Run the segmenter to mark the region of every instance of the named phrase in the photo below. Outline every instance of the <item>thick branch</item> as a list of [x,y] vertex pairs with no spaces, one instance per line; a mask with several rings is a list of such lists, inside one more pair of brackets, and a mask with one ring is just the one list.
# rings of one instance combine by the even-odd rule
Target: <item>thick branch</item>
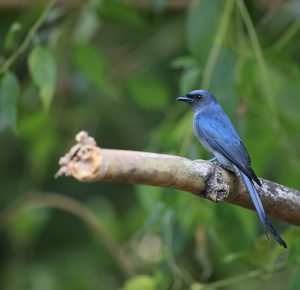
[[[167,187],[187,191],[202,197],[215,201],[224,201],[254,210],[252,204],[244,187],[238,178],[232,173],[207,161],[200,160],[192,161],[188,159],[176,156],[144,152],[104,149],[97,147],[95,141],[84,132],[80,132],[76,137],[77,143],[60,161],[61,168],[56,176],[67,175],[71,175],[80,181],[87,182],[107,181],[112,182],[153,185],[163,187]],[[262,183],[262,188],[257,188],[262,200],[267,213],[271,216],[295,225],[300,225],[300,192],[290,188],[266,180],[260,179]]]

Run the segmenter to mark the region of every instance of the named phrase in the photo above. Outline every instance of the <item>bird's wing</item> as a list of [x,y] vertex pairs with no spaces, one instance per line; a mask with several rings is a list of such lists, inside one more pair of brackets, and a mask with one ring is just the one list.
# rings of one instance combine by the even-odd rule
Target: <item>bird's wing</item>
[[224,156],[231,162],[234,164],[251,179],[261,186],[261,184],[251,167],[251,163],[249,155],[244,145],[239,136],[228,117],[224,114],[216,115],[215,117],[211,116],[203,117],[199,118],[197,123],[199,135],[210,145],[212,149],[220,153]]

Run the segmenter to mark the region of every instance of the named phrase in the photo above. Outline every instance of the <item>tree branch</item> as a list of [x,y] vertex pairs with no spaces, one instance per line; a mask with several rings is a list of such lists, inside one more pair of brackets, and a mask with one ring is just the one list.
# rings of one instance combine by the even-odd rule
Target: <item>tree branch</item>
[[[153,153],[120,150],[104,149],[97,147],[93,138],[88,136],[87,132],[81,132],[76,135],[77,144],[71,148],[69,152],[59,160],[61,167],[57,173],[56,177],[64,175],[73,177],[82,182],[92,182],[105,181],[123,183],[152,185],[177,189],[187,191],[207,199],[218,202],[223,201],[235,204],[245,208],[254,209],[248,194],[242,183],[233,173],[211,163],[211,162],[200,160],[192,161],[188,159],[176,156]],[[260,195],[266,211],[271,216],[289,223],[300,226],[300,192],[276,183],[266,180],[260,179],[262,183],[262,187],[257,189]]]

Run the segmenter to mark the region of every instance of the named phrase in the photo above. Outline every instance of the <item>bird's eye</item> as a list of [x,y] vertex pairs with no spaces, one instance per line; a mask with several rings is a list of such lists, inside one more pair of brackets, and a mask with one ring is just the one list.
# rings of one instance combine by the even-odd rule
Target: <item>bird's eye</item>
[[198,100],[202,99],[202,95],[198,94],[200,95],[197,95],[197,98]]

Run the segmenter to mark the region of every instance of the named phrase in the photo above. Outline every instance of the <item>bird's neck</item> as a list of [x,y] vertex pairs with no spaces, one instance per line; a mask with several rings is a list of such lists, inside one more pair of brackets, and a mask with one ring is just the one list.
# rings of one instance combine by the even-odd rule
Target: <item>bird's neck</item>
[[196,115],[200,115],[200,116],[202,115],[203,116],[212,114],[215,110],[216,108],[216,104],[209,104],[211,105],[203,106],[196,106],[192,108],[195,114]]

